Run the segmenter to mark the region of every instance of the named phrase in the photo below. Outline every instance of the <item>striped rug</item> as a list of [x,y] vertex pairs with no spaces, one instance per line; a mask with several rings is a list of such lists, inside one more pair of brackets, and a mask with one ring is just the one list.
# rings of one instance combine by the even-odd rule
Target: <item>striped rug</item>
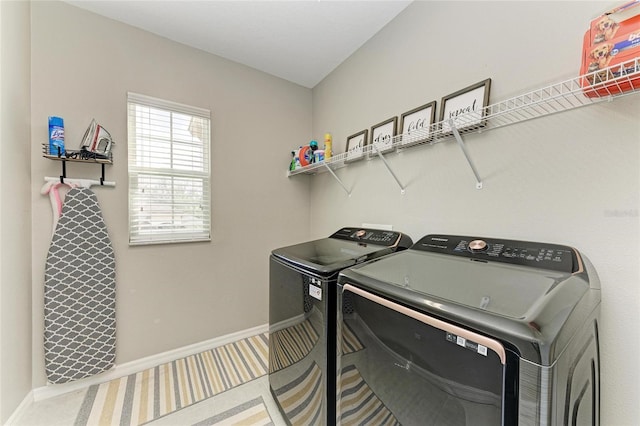
[[356,335],[348,325],[347,323],[343,322],[342,325],[342,337],[341,342],[342,354],[347,354],[358,351],[364,349],[363,345]]
[[[303,322],[272,333],[270,337],[270,360],[269,369],[270,373],[276,372],[293,364],[299,361],[308,355],[318,341],[319,335],[308,319]],[[349,326],[343,322],[341,345],[343,355],[364,349],[363,345]]]
[[105,426],[109,425],[136,426],[161,417],[266,374],[268,363],[268,335],[263,333],[204,352],[154,367],[150,369],[98,385],[91,386],[88,390],[74,426],[96,425]]
[[304,358],[313,348],[318,340],[319,336],[309,320],[307,320],[289,327],[274,332],[270,334],[269,359],[269,372],[273,373],[289,366]]
[[262,397],[258,397],[222,413],[194,424],[193,426],[273,426],[274,424],[267,410]]
[[276,396],[281,407],[283,409],[292,425],[297,426],[305,426],[318,425],[322,420],[321,413],[323,390],[322,385],[322,375],[321,370],[314,361],[307,370],[299,377],[294,380],[290,383],[275,391]]
[[371,425],[384,426],[388,425],[399,426],[400,424],[394,416],[384,405],[372,391],[360,374],[354,365],[350,365],[342,369],[340,380],[341,388],[340,401],[339,399],[341,425],[345,426],[360,425]]

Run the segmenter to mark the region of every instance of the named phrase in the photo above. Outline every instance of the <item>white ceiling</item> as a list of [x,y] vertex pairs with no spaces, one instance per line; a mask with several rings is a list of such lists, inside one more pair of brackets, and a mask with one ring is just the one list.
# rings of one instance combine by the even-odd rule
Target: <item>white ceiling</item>
[[311,1],[249,1],[243,0],[219,1],[156,0],[152,1],[88,0],[69,0],[67,3],[199,49],[209,52],[307,87],[312,88],[410,4],[412,0],[368,1]]

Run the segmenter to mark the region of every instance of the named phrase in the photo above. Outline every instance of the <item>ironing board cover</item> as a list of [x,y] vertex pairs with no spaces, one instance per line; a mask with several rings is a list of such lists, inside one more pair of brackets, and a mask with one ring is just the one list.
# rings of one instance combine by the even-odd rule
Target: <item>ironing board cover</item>
[[45,368],[49,382],[57,384],[84,378],[107,370],[115,364],[115,261],[112,247],[96,196],[89,188],[73,188],[67,193],[62,210],[49,250],[46,263],[44,296],[45,324],[44,332]]

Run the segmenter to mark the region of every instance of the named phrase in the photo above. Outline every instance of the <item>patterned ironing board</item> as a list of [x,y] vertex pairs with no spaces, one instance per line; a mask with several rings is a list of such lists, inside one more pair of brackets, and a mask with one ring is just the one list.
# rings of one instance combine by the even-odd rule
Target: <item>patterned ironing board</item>
[[115,259],[105,224],[95,194],[87,188],[73,188],[67,193],[60,218],[54,233],[46,262],[44,295],[45,325],[44,333],[45,367],[49,382],[59,384],[83,378],[106,371],[115,364]]

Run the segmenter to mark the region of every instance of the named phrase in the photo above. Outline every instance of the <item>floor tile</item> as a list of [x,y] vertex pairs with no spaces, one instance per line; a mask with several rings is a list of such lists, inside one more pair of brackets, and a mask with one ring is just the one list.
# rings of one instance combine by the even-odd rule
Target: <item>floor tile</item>
[[73,425],[86,393],[86,389],[76,391],[72,392],[33,403],[31,407],[18,419],[18,426],[64,426]]

